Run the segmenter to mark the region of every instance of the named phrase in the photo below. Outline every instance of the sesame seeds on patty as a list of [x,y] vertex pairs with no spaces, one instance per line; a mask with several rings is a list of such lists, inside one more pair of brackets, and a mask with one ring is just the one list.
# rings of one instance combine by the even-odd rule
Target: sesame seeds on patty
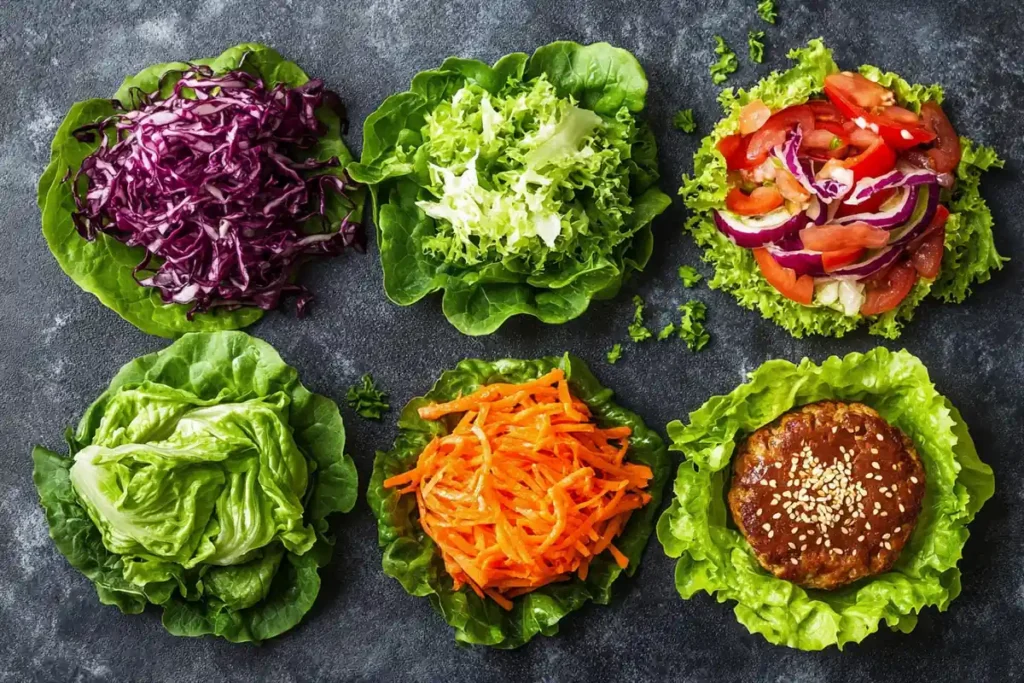
[[862,404],[819,402],[793,411],[751,435],[735,456],[733,478],[728,498],[733,518],[754,551],[761,565],[777,576],[810,588],[832,589],[891,568],[914,528],[924,494],[925,472],[911,440],[872,409]]

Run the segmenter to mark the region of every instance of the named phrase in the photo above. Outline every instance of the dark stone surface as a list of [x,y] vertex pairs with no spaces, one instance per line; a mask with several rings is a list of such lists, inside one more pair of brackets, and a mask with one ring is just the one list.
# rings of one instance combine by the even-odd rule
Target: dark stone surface
[[[760,25],[752,0],[585,2],[330,0],[208,0],[204,2],[11,0],[0,4],[0,208],[0,445],[6,458],[0,475],[0,681],[424,680],[850,680],[1010,680],[1024,676],[1024,543],[1017,531],[1024,523],[1021,386],[1024,375],[1019,302],[1024,204],[1021,194],[1024,6],[1017,2],[867,0],[811,3],[782,0],[779,26]],[[950,113],[962,133],[997,146],[1010,163],[987,179],[984,191],[996,212],[998,246],[1016,259],[961,307],[928,303],[893,348],[907,347],[925,360],[937,385],[963,410],[984,459],[995,468],[999,490],[974,523],[962,563],[964,592],[944,615],[930,608],[910,636],[884,631],[843,652],[805,653],[771,646],[736,623],[730,608],[704,596],[683,602],[673,587],[673,565],[653,538],[637,577],[620,583],[612,606],[586,608],[566,620],[559,637],[538,639],[516,652],[458,648],[440,617],[382,573],[373,520],[365,502],[334,524],[340,540],[317,604],[299,628],[261,647],[238,646],[219,640],[174,638],[161,629],[156,609],[132,618],[99,604],[93,587],[52,547],[32,483],[29,449],[36,441],[53,446],[124,362],[167,343],[136,331],[63,275],[40,236],[34,184],[48,157],[49,138],[73,101],[112,93],[122,77],[152,63],[211,55],[246,39],[268,43],[341,92],[355,123],[347,141],[358,153],[361,121],[388,94],[406,88],[411,76],[453,54],[491,59],[558,39],[606,40],[634,51],[650,75],[649,118],[658,136],[666,191],[674,192],[699,139],[670,130],[675,109],[692,105],[704,132],[719,113],[707,69],[716,32],[735,47],[743,67],[729,82],[743,85],[786,63],[784,51],[822,34],[842,64],[878,63],[918,82],[941,82],[948,88]],[[634,291],[644,295],[659,326],[685,296],[674,275],[677,264],[699,262],[696,248],[679,230],[684,215],[678,203],[656,223],[658,247],[651,265],[616,301],[600,303],[575,322],[555,327],[518,319],[486,339],[462,337],[443,320],[437,297],[408,309],[389,304],[383,294],[375,249],[311,268],[307,278],[318,297],[312,316],[299,322],[289,313],[272,313],[250,331],[275,345],[310,387],[342,402],[346,387],[371,370],[399,404],[426,389],[440,372],[464,357],[530,357],[569,350],[584,356],[620,399],[659,427],[731,388],[766,358],[813,358],[870,348],[878,341],[862,333],[840,340],[795,340],[717,291],[694,290],[708,305],[713,344],[695,356],[678,343],[630,345],[618,366],[603,363],[604,351],[624,337]],[[395,412],[382,424],[366,422],[344,408],[352,452],[365,483],[375,449],[390,444]],[[749,28],[767,29],[767,64],[753,68],[744,55]]]

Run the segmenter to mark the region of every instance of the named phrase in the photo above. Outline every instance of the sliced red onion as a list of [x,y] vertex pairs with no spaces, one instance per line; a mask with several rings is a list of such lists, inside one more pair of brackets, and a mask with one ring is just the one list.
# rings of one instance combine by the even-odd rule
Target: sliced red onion
[[908,186],[900,189],[897,195],[888,201],[877,212],[855,214],[836,218],[833,223],[843,225],[858,222],[866,223],[874,227],[886,229],[892,229],[903,225],[910,219],[917,205],[918,197],[918,186]]
[[881,176],[873,178],[865,178],[858,181],[849,197],[844,200],[847,205],[856,205],[862,203],[878,192],[888,189],[934,183],[937,177],[934,171],[928,169],[918,168],[902,163],[901,166]]
[[860,279],[868,277],[890,265],[903,253],[904,248],[896,246],[889,246],[875,252],[866,259],[850,265],[839,268],[828,274],[831,278],[845,278],[849,277]]
[[820,179],[815,178],[812,172],[798,157],[798,153],[803,136],[798,124],[788,135],[784,144],[773,149],[772,153],[801,184],[804,188],[814,195],[828,202],[841,198],[848,194],[853,186],[853,173],[847,169],[837,169],[845,172],[839,177],[835,177]]
[[717,228],[726,235],[738,246],[746,248],[758,248],[770,243],[778,242],[796,233],[809,223],[805,213],[792,214],[782,208],[761,216],[753,217],[741,216],[725,210],[713,212]]
[[816,277],[825,275],[821,252],[801,249],[789,250],[777,245],[768,245],[767,250],[781,266],[792,269],[799,275],[810,275]]

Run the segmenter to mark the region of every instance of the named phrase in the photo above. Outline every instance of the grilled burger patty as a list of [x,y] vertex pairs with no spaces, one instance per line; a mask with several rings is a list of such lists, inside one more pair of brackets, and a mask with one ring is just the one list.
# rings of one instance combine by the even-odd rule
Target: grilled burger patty
[[830,590],[887,570],[896,562],[917,520],[925,490],[925,470],[911,440],[871,408],[862,404],[825,401],[798,408],[750,435],[734,458],[733,477],[727,500],[734,520],[754,551],[761,565],[778,577],[809,588]]

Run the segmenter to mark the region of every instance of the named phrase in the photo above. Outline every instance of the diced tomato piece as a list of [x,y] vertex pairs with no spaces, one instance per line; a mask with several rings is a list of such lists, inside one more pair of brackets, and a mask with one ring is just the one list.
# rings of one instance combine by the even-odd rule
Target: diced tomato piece
[[936,135],[921,125],[902,123],[897,119],[906,118],[899,108],[892,112],[894,119],[886,115],[887,109],[893,106],[895,101],[892,92],[858,74],[841,73],[826,77],[824,89],[827,97],[843,115],[866,126],[877,128],[880,135],[891,148],[899,150],[908,149],[934,140]]
[[737,134],[723,137],[716,145],[718,150],[725,158],[728,170],[749,170],[756,167],[758,164],[751,165],[746,158],[746,151],[750,140],[749,136],[743,136]]
[[881,141],[881,137],[868,129],[862,129],[854,124],[848,135],[851,145],[861,151],[866,150],[873,146],[877,143]]
[[833,251],[829,251],[822,253],[822,259],[823,267],[826,273],[832,272],[839,268],[852,264],[859,260],[865,252],[865,248],[855,247],[853,248]]
[[739,129],[741,135],[746,135],[754,133],[764,126],[771,116],[771,110],[759,99],[751,102],[741,108],[740,112]]
[[877,192],[861,203],[856,205],[841,204],[836,213],[836,217],[842,217],[864,213],[874,213],[878,211],[883,204],[898,191],[894,188]]
[[806,104],[811,110],[817,122],[827,122],[831,122],[841,124],[845,119],[841,112],[831,103],[826,100],[809,100]]
[[751,138],[746,151],[746,160],[755,166],[765,161],[773,148],[783,144],[789,131],[799,124],[804,135],[815,129],[815,118],[809,106],[805,105],[797,105],[789,107],[773,114],[768,120]]
[[945,173],[952,172],[960,162],[961,156],[961,149],[960,142],[955,130],[939,105],[933,102],[928,102],[922,105],[921,114],[924,127],[936,135],[934,146],[927,152],[933,169],[939,173]]
[[[841,158],[845,156],[849,148],[849,144],[841,125],[827,122],[818,122],[818,127],[803,138],[799,154],[813,157],[818,159]],[[839,132],[826,127],[826,126],[838,128]]]
[[[890,90],[874,82],[860,74],[849,72],[842,72],[829,75],[825,79],[826,94],[832,99],[827,91],[831,90],[842,94],[843,103],[837,102],[833,99],[833,103],[842,111],[844,102],[849,102],[862,109],[867,110],[893,104],[894,96]],[[843,112],[849,116],[848,112]]]
[[799,203],[803,203],[809,199],[810,195],[809,191],[787,170],[783,168],[776,169],[775,182],[777,187],[785,200]]
[[894,168],[897,160],[895,152],[883,141],[879,139],[869,148],[857,155],[846,159],[844,165],[853,172],[855,181],[864,178],[881,176]]
[[939,274],[944,253],[945,230],[944,226],[926,235],[923,239],[910,253],[911,262],[919,275],[925,279],[935,279]]
[[754,256],[765,279],[778,291],[785,297],[804,305],[812,305],[814,293],[814,283],[813,278],[807,275],[797,276],[793,269],[783,267],[763,248],[753,249]]
[[916,282],[917,274],[914,266],[908,261],[903,261],[888,269],[883,275],[866,282],[865,301],[861,308],[860,313],[867,316],[880,314],[896,308],[908,295]]
[[920,117],[912,111],[902,107],[894,105],[882,108],[881,110],[876,112],[877,115],[889,120],[898,125],[909,126],[917,126],[921,124]]
[[845,225],[833,224],[803,228],[800,232],[800,237],[805,249],[822,252],[835,251],[857,248],[867,248],[876,249],[885,246],[888,242],[890,235],[888,231],[862,222],[856,222]]
[[772,186],[763,186],[755,189],[748,196],[738,187],[731,188],[726,199],[726,208],[733,213],[746,216],[752,216],[765,214],[781,206],[784,202],[784,198],[778,189]]

